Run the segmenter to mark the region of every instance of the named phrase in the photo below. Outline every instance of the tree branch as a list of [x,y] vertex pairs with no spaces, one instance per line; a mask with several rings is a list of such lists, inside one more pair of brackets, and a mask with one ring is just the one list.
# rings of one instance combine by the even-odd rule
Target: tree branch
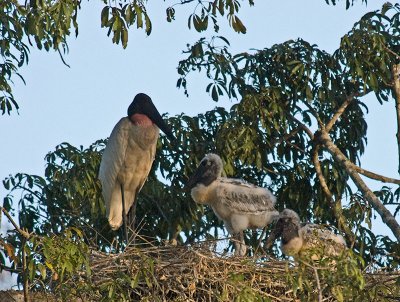
[[329,133],[335,123],[338,119],[344,112],[345,110],[352,101],[353,100],[355,95],[353,94],[349,95],[351,96],[347,96],[345,100],[333,116],[330,121],[326,124],[325,129]]
[[24,238],[29,239],[31,235],[27,232],[19,227],[8,212],[4,207],[0,206],[1,211],[2,211],[14,227],[17,231],[17,232],[21,234]]
[[329,201],[332,205],[332,209],[335,217],[337,220],[339,229],[344,231],[352,246],[356,239],[348,224],[344,218],[342,210],[342,206],[340,200],[336,201],[334,200],[333,195],[330,190],[328,186],[325,178],[323,175],[319,159],[318,158],[318,153],[320,146],[316,145],[312,152],[312,158],[316,172],[318,178],[322,189]]
[[396,64],[392,66],[392,73],[394,85],[393,89],[393,93],[395,100],[396,113],[397,121],[397,135],[396,133],[398,148],[399,157],[398,170],[399,174],[400,172],[400,64]]
[[307,102],[304,102],[304,103],[306,106],[311,112],[317,121],[318,124],[321,129],[323,129],[325,126],[323,122],[319,116],[317,111]]
[[303,127],[298,126],[298,127],[294,129],[290,132],[284,135],[279,138],[276,138],[272,143],[273,146],[280,144],[284,141],[286,141],[298,133],[302,128]]
[[322,294],[322,290],[318,274],[318,268],[313,265],[312,265],[305,261],[301,260],[298,261],[300,262],[313,270],[316,282],[318,293],[318,302],[322,302],[323,300]]
[[22,260],[23,280],[23,288],[24,298],[24,302],[30,302],[29,291],[29,287],[28,272],[26,254],[25,250],[26,240],[28,239],[24,238],[22,241]]
[[301,129],[303,129],[312,141],[314,139],[314,135],[312,131],[304,124],[296,118],[290,114],[287,114],[287,117],[291,120],[297,123]]
[[398,241],[400,241],[400,226],[393,215],[391,213],[381,202],[371,190],[367,186],[354,168],[354,164],[351,163],[341,151],[332,141],[326,131],[321,131],[320,137],[322,143],[327,150],[340,165],[342,165],[345,170],[349,175],[352,179],[357,187],[362,193],[364,196],[370,203],[374,209],[378,212],[381,217],[383,222],[389,227]]
[[380,181],[386,183],[392,183],[400,185],[400,180],[398,179],[391,178],[381,175],[375,173],[364,169],[352,163],[354,170],[355,170],[359,173],[369,178]]

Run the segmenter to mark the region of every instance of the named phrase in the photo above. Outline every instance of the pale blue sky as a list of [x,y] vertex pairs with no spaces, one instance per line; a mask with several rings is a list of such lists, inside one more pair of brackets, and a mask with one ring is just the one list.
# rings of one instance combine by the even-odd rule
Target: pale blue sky
[[[86,147],[97,139],[108,137],[115,123],[126,114],[126,109],[137,92],[144,92],[151,96],[159,111],[173,115],[183,112],[191,115],[209,110],[217,105],[229,108],[232,103],[227,100],[216,104],[205,91],[207,82],[203,73],[190,75],[188,85],[190,97],[186,97],[182,91],[176,88],[178,61],[184,58],[181,52],[186,49],[186,43],[193,43],[203,36],[214,33],[198,33],[187,28],[188,8],[176,6],[177,20],[168,24],[165,15],[166,3],[148,5],[148,12],[153,23],[153,31],[149,37],[141,30],[130,29],[128,46],[125,50],[119,45],[115,45],[100,26],[100,11],[103,6],[102,1],[84,1],[78,18],[79,28],[79,37],[69,39],[70,53],[64,57],[71,68],[64,67],[57,53],[32,50],[28,66],[24,66],[20,71],[26,82],[26,86],[15,77],[14,94],[20,106],[19,115],[14,112],[9,116],[0,116],[0,127],[2,131],[2,146],[0,150],[0,178],[19,172],[44,175],[44,156],[62,142],[68,142],[76,146],[82,145]],[[344,0],[337,6],[327,6],[324,0],[287,0],[255,0],[255,6],[250,8],[245,0],[239,15],[247,28],[247,35],[237,34],[227,26],[226,18],[220,19],[221,30],[219,34],[230,39],[232,52],[246,51],[252,48],[259,49],[300,37],[331,53],[338,47],[341,38],[362,15],[371,10],[380,9],[384,1],[370,1],[367,7],[359,1],[346,12]],[[362,158],[363,167],[384,175],[397,177],[397,147],[395,143],[396,124],[393,100],[381,107],[374,98],[370,97],[367,102],[370,109],[368,116],[368,142],[366,154]],[[4,197],[5,191],[1,185],[0,196]]]

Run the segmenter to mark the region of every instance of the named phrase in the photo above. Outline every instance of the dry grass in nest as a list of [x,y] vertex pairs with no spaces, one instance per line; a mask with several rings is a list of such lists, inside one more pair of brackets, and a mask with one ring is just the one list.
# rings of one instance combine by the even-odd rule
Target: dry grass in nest
[[[305,295],[294,293],[293,289],[299,288],[289,281],[290,276],[297,271],[292,262],[270,258],[240,257],[229,256],[216,252],[216,241],[208,241],[189,246],[154,246],[150,245],[129,247],[123,253],[117,254],[93,253],[91,264],[93,285],[97,288],[109,288],[110,284],[119,284],[127,294],[129,299],[133,301],[319,301],[335,301],[339,300],[330,291],[325,283],[317,286],[313,273],[317,270],[309,270],[307,279],[311,281]],[[366,282],[364,290],[375,290],[378,297],[389,296],[388,302],[400,292],[399,287],[395,283],[400,277],[400,273],[380,273],[363,274]],[[381,289],[376,290],[377,285],[387,287],[384,294]]]
[[[222,248],[217,248],[219,241],[206,241],[189,246],[176,246],[172,245],[158,246],[150,244],[131,246],[121,253],[105,253],[92,250],[90,256],[90,264],[91,272],[80,271],[65,282],[57,283],[43,292],[36,293],[31,297],[33,301],[67,301],[71,302],[104,301],[363,301],[400,301],[400,272],[364,272],[361,277],[364,286],[357,288],[357,279],[348,275],[339,275],[345,270],[343,264],[337,269],[318,267],[308,264],[302,268],[293,262],[264,257],[236,257],[216,252]],[[12,301],[22,301],[23,294],[19,292],[0,293],[0,302],[12,294]],[[344,296],[340,298],[341,291]]]
[[135,287],[130,289],[133,300],[138,300],[146,298],[152,301],[213,301],[218,300],[233,301],[235,297],[245,293],[250,289],[262,296],[268,297],[275,301],[293,301],[291,291],[285,282],[288,262],[275,260],[263,261],[256,261],[257,258],[225,256],[220,253],[215,252],[215,241],[208,241],[189,246],[175,246],[171,245],[163,246],[129,247],[121,254],[108,254],[95,252],[92,256],[91,266],[94,285],[100,286],[115,281],[117,276],[124,273],[132,277]]

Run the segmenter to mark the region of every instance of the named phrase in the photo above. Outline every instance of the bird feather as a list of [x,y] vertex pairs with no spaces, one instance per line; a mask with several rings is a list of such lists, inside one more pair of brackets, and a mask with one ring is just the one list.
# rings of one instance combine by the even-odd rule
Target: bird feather
[[219,202],[223,204],[234,213],[249,214],[256,214],[260,212],[271,211],[275,211],[274,205],[276,201],[276,199],[268,189],[262,188],[238,179],[221,178],[216,179],[217,185],[217,192],[216,192]]

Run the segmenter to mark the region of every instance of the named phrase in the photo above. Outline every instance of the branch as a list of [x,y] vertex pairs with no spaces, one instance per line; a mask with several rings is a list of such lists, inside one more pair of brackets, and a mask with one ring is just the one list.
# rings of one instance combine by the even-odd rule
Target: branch
[[305,261],[299,260],[299,262],[300,262],[313,270],[316,281],[317,288],[318,292],[318,302],[322,302],[323,301],[322,292],[321,286],[318,274],[318,268],[310,264]]
[[342,165],[345,170],[353,180],[358,189],[362,192],[363,196],[367,199],[374,209],[378,212],[381,217],[383,222],[389,227],[398,241],[400,241],[400,226],[393,215],[391,213],[381,202],[377,197],[369,188],[364,182],[357,172],[355,171],[354,166],[346,157],[341,151],[332,141],[326,131],[321,131],[320,139],[322,143],[327,150],[340,165]]
[[347,96],[345,100],[334,115],[333,116],[331,120],[326,124],[325,129],[329,133],[331,129],[340,116],[344,113],[345,110],[352,101],[353,100],[355,95],[353,94],[349,95],[351,96]]
[[29,287],[28,272],[26,254],[25,249],[26,239],[25,237],[22,242],[22,259],[23,277],[23,288],[24,298],[24,302],[30,302],[29,291]]
[[289,114],[286,116],[291,120],[297,123],[301,129],[303,129],[312,141],[314,139],[314,135],[312,131],[304,124],[298,120],[298,119],[293,116]]
[[9,220],[14,227],[17,231],[19,233],[25,238],[28,239],[30,238],[31,234],[30,234],[24,230],[20,228],[19,227],[8,212],[4,207],[0,206],[1,211],[2,211]]
[[395,102],[397,122],[397,135],[396,133],[398,148],[399,157],[398,170],[400,174],[400,64],[396,64],[392,66],[392,73],[394,85],[393,90],[393,94],[395,98]]
[[322,292],[319,278],[318,274],[317,269],[316,267],[312,266],[316,280],[317,287],[318,291],[318,301],[321,302],[323,301],[322,296]]
[[398,179],[391,178],[377,174],[373,172],[366,170],[352,163],[354,170],[355,170],[359,173],[369,178],[380,181],[386,183],[392,183],[400,185],[400,180]]
[[280,144],[284,141],[286,141],[297,134],[302,128],[303,127],[298,126],[298,127],[294,129],[290,132],[286,134],[279,138],[276,138],[272,143],[273,146]]
[[338,222],[338,228],[344,232],[350,241],[353,246],[356,239],[348,224],[345,220],[343,216],[342,207],[340,200],[339,201],[335,201],[331,192],[328,186],[325,178],[323,175],[319,159],[318,158],[318,153],[320,146],[318,145],[313,149],[312,158],[315,169],[323,191],[331,204],[332,204],[332,209],[335,216]]
[[316,119],[318,124],[321,129],[324,129],[325,126],[323,122],[320,118],[317,111],[307,102],[304,102],[304,103],[306,106],[311,112]]

